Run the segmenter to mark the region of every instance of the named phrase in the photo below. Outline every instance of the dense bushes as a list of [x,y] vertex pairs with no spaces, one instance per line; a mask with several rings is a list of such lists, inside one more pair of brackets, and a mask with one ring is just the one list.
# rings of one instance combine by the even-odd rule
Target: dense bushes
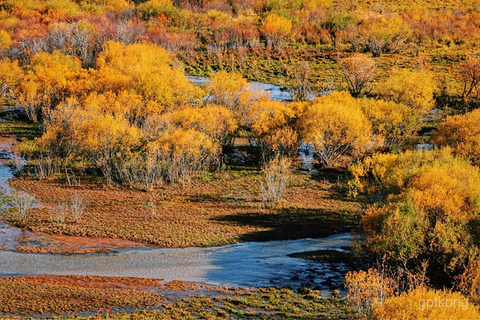
[[432,142],[440,146],[450,146],[457,155],[462,156],[470,160],[474,163],[478,165],[480,160],[480,110],[477,109],[462,115],[449,116],[441,123],[437,130],[433,133]]
[[[423,268],[422,264],[428,264],[427,273],[433,285],[456,285],[461,277],[471,270],[470,265],[476,261],[479,250],[478,245],[478,234],[473,226],[478,225],[480,208],[480,170],[461,158],[454,157],[449,149],[432,151],[416,152],[410,151],[399,154],[377,154],[351,167],[353,178],[350,183],[352,192],[361,192],[368,198],[376,202],[366,213],[362,220],[362,227],[365,234],[365,249],[370,258],[383,259],[391,266],[401,273],[417,273]],[[476,293],[472,298],[478,300]]]
[[431,319],[454,319],[463,320],[476,319],[480,318],[480,313],[477,306],[467,299],[468,298],[457,292],[451,292],[447,290],[434,290],[423,287],[422,287],[403,293],[399,296],[387,298],[382,305],[376,308],[373,313],[374,319],[384,320]]
[[324,166],[336,165],[342,157],[356,158],[375,150],[402,150],[410,144],[421,123],[424,111],[417,111],[416,94],[410,99],[399,93],[399,100],[406,103],[352,97],[346,93],[337,92],[307,101],[291,103],[270,100],[255,93],[240,73],[221,71],[214,73],[204,87],[194,86],[180,69],[175,68],[171,55],[156,45],[144,43],[126,44],[110,41],[105,44],[95,63],[95,68],[84,69],[78,59],[58,51],[38,53],[32,57],[31,62],[22,69],[8,59],[3,60],[2,67],[5,71],[2,87],[4,98],[16,98],[19,104],[25,108],[30,119],[44,124],[45,134],[37,140],[37,172],[43,176],[49,176],[60,170],[64,172],[78,165],[100,171],[108,183],[115,181],[130,184],[142,184],[152,186],[163,181],[188,181],[193,173],[219,164],[221,149],[232,143],[236,130],[241,129],[260,148],[265,161],[277,156],[295,157],[302,142],[311,144],[320,163]]

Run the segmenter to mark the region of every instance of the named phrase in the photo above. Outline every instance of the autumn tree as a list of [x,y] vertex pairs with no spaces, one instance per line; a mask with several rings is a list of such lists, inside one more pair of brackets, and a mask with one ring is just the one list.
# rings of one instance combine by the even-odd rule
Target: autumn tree
[[311,98],[314,94],[312,89],[311,76],[311,69],[307,63],[302,63],[297,66],[292,67],[290,66],[286,66],[285,69],[289,76],[288,85],[288,91],[291,95],[293,101],[305,101]]
[[479,251],[477,244],[478,236],[470,226],[478,221],[478,213],[480,209],[480,170],[464,160],[453,156],[449,149],[430,151],[409,151],[399,154],[377,154],[367,158],[362,162],[351,167],[353,178],[349,183],[378,204],[369,208],[362,220],[362,229],[365,235],[365,246],[367,254],[378,259],[385,259],[390,266],[397,269],[401,281],[408,282],[404,275],[421,272],[423,261],[427,263],[426,275],[430,277],[431,282],[437,285],[454,285],[457,278],[466,272],[470,263],[474,263]]
[[75,23],[54,23],[49,26],[49,31],[46,37],[50,50],[60,50],[67,54],[77,56],[82,62],[82,66],[85,68],[94,66],[94,60],[96,52],[93,44],[94,28],[91,24],[85,21],[80,21]]
[[73,98],[68,100],[56,108],[47,112],[45,123],[45,133],[35,141],[42,152],[46,154],[51,154],[56,165],[60,166],[62,170],[66,170],[69,165],[71,165],[74,158],[82,152],[82,141],[78,140],[76,127],[82,120],[78,117],[82,115],[77,111],[78,101]]
[[269,13],[262,22],[260,28],[261,33],[265,37],[268,46],[278,45],[287,38],[290,34],[292,30],[292,22],[286,18],[282,16],[278,15],[274,13]]
[[193,129],[174,128],[165,132],[157,139],[149,143],[146,147],[148,156],[150,161],[160,167],[168,182],[174,182],[179,181],[185,186],[190,180],[195,172],[208,169],[212,162],[216,161],[220,152],[219,145],[205,134]]
[[[397,296],[393,296],[386,299],[383,304],[379,305],[374,309],[373,316],[374,319],[385,320],[410,319],[450,319],[467,320],[480,318],[480,312],[477,305],[460,293],[447,290],[440,290],[430,289],[424,286],[409,291]],[[438,302],[444,302],[442,305]],[[447,305],[444,301],[448,301]]]
[[61,104],[52,112],[46,125],[46,131],[39,142],[50,150],[58,152],[58,156],[71,161],[76,155],[83,154],[90,160],[93,166],[100,169],[108,184],[112,184],[116,162],[121,161],[130,152],[132,148],[139,145],[141,135],[139,129],[133,126],[119,113],[111,113],[104,109],[100,109],[90,102],[82,103],[73,98]]
[[450,146],[455,154],[469,159],[474,163],[478,165],[480,161],[480,109],[477,109],[462,115],[448,116],[440,125],[437,130],[432,133],[432,142],[439,146]]
[[352,57],[346,58],[342,60],[343,67],[342,70],[342,74],[344,79],[347,83],[348,90],[352,96],[357,97],[361,95],[370,93],[373,88],[373,83],[376,78],[376,70],[377,68],[375,60],[367,57],[363,55],[358,55]]
[[247,81],[240,73],[234,72],[219,71],[210,76],[210,81],[206,89],[209,95],[209,99],[217,104],[223,105],[231,110],[240,118],[253,95],[252,91],[247,84]]
[[311,144],[314,148],[316,155],[323,166],[328,166],[337,160],[342,156],[348,154],[357,154],[371,147],[372,145],[372,129],[369,121],[362,111],[359,101],[352,97],[348,93],[340,92],[334,92],[334,93],[315,99],[312,104],[307,106],[300,121],[300,129],[305,142]]
[[362,99],[361,104],[362,109],[366,116],[370,121],[372,125],[372,130],[377,148],[393,151],[398,151],[403,149],[412,143],[417,133],[421,126],[422,121],[416,112],[402,103],[397,103],[390,101],[367,99]]
[[285,157],[278,155],[263,165],[262,172],[264,176],[264,180],[261,184],[261,195],[266,206],[272,207],[276,205],[283,197],[287,187],[287,185],[291,176],[292,164],[291,158]]
[[172,68],[172,61],[170,56],[164,49],[152,44],[139,43],[135,44],[127,45],[117,42],[109,41],[104,47],[97,60],[97,66],[98,70],[95,74],[97,88],[101,92],[108,92],[106,91],[118,92],[124,90],[133,90],[148,100],[153,100],[165,106],[173,106],[177,105],[200,98],[202,94],[199,89],[187,80],[182,70]]
[[372,268],[367,271],[359,270],[361,271],[352,271],[347,273],[345,277],[345,287],[347,294],[347,299],[353,302],[357,311],[366,316],[371,316],[372,313],[376,306],[383,303],[387,298],[389,298],[394,295],[394,290],[395,284],[394,280],[386,276],[374,268]]
[[88,1],[82,1],[80,4],[84,10],[94,12],[98,14],[104,14],[111,13],[119,15],[123,12],[130,10],[128,9],[133,9],[133,2],[126,0],[90,0]]
[[465,60],[460,63],[458,67],[458,73],[457,75],[463,86],[461,95],[463,99],[465,99],[472,95],[478,96],[480,93],[479,89],[480,77],[480,57],[476,56],[467,56]]
[[238,127],[238,123],[232,111],[223,106],[210,104],[204,106],[190,105],[182,106],[175,110],[170,111],[157,116],[150,117],[149,122],[149,126],[151,126],[152,133],[150,137],[158,138],[158,134],[163,130],[175,127],[187,129],[194,129],[206,135],[223,146],[229,144],[233,134]]
[[262,149],[262,153],[267,159],[270,154],[280,154],[288,156],[294,156],[298,151],[301,140],[297,128],[297,120],[303,112],[304,105],[300,103],[288,104],[278,101],[274,101],[262,99],[252,103],[247,111],[247,122],[260,145]]
[[7,98],[13,93],[15,88],[20,82],[23,76],[23,70],[19,66],[17,61],[12,61],[8,58],[4,58],[6,59],[0,60],[0,98]]
[[155,17],[159,16],[167,10],[168,10],[168,8],[173,6],[173,2],[170,0],[150,0],[139,4],[136,7],[137,12],[141,13],[143,17],[143,18],[147,19],[151,17]]
[[376,93],[385,100],[389,100],[398,103],[402,103],[413,109],[418,115],[424,115],[432,110],[434,103],[433,95],[436,85],[433,76],[429,71],[423,70],[411,70],[394,68],[388,77],[382,81],[379,82],[376,88]]
[[356,24],[356,17],[350,14],[338,13],[330,14],[326,21],[322,23],[322,27],[328,31],[334,48],[337,48],[339,36],[345,30],[351,25]]
[[4,30],[0,30],[0,57],[4,56],[7,51],[9,50],[13,43],[13,42],[9,34],[9,33]]
[[401,49],[403,45],[407,42],[412,33],[407,23],[403,21],[402,17],[396,15],[391,17],[380,17],[370,20],[364,24],[364,28],[362,33],[363,37],[363,42],[366,48],[372,53],[374,57],[378,57],[385,52],[396,52]]
[[16,92],[19,104],[24,107],[28,116],[32,121],[37,122],[43,120],[44,110],[53,107],[79,89],[77,81],[80,76],[83,72],[81,68],[81,62],[76,58],[64,54],[59,51],[55,51],[51,54],[42,52],[32,57],[31,62],[23,80],[17,87]]

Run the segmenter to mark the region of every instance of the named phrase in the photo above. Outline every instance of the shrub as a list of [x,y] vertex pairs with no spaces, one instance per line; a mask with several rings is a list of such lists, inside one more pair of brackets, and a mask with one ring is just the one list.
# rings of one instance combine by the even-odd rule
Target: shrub
[[316,155],[323,166],[328,166],[346,154],[351,154],[360,153],[373,146],[371,124],[363,112],[360,105],[360,101],[352,97],[347,93],[343,92],[335,92],[330,95],[323,96],[315,100],[312,104],[307,106],[300,121],[300,129],[305,142],[313,146]]
[[264,203],[268,206],[274,206],[281,200],[283,196],[289,180],[291,173],[291,169],[292,163],[290,159],[286,157],[275,157],[263,166],[262,171],[264,175],[265,180],[261,185],[261,193]]
[[426,70],[417,70],[399,69],[397,68],[392,70],[386,79],[378,84],[375,92],[381,97],[386,100],[393,101],[397,103],[402,103],[411,108],[420,115],[430,112],[434,106],[433,94],[436,86],[432,73]]
[[77,193],[75,193],[72,197],[71,203],[70,206],[70,211],[72,215],[73,221],[78,222],[81,218],[87,206],[87,204],[84,198],[82,197]]
[[401,294],[400,296],[387,298],[382,305],[377,306],[373,313],[373,318],[380,320],[420,320],[433,319],[437,320],[446,319],[467,320],[480,319],[480,313],[478,307],[469,301],[466,297],[459,293],[446,290],[434,290],[423,287],[418,288]]
[[35,198],[31,195],[24,191],[18,191],[7,197],[7,201],[10,206],[15,210],[21,222],[24,222],[28,217],[29,210],[34,206],[36,202]]
[[376,306],[382,304],[384,300],[392,296],[394,292],[394,284],[393,280],[387,277],[375,269],[370,269],[367,271],[356,271],[348,272],[345,278],[345,286],[347,293],[347,298],[353,302],[356,310],[360,313],[366,315],[370,315]]
[[479,235],[474,226],[478,225],[480,208],[480,169],[472,165],[467,161],[455,157],[448,149],[423,152],[407,152],[395,155],[390,154],[376,155],[367,158],[360,164],[352,166],[352,185],[357,186],[377,204],[367,210],[366,214],[362,219],[362,228],[365,235],[365,247],[367,255],[375,259],[386,257],[387,262],[396,269],[400,267],[405,271],[414,273],[421,269],[421,261],[428,262],[427,274],[435,285],[453,285],[458,277],[465,273],[476,260],[480,251],[478,247]]
[[347,58],[342,61],[343,65],[342,74],[344,79],[347,83],[348,90],[352,96],[356,97],[361,95],[370,93],[373,88],[373,83],[376,78],[376,72],[377,68],[375,60],[367,57],[363,55],[360,55]]
[[480,164],[480,109],[477,109],[462,115],[450,116],[446,118],[432,135],[432,142],[440,146],[448,146],[452,148],[454,153],[458,155],[469,159],[476,164]]

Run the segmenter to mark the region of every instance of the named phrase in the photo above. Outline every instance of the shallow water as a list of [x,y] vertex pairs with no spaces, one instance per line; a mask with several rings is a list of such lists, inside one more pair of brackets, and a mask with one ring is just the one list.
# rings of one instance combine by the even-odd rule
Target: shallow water
[[[289,91],[278,86],[272,84],[268,84],[260,82],[249,82],[250,87],[256,94],[267,97],[272,100],[283,101],[292,101],[292,96]],[[187,79],[194,84],[199,85],[205,85],[209,82],[208,78],[204,77],[191,76],[187,76]]]
[[351,244],[352,236],[348,234],[338,234],[326,238],[260,242],[248,242],[211,248],[166,248],[124,249],[117,252],[73,255],[31,254],[8,251],[0,251],[0,276],[53,274],[61,275],[127,276],[173,280],[194,281],[208,284],[253,287],[274,285],[298,287],[303,285],[318,286],[323,290],[341,286],[343,275],[350,268],[345,264],[320,263],[286,256],[296,252],[330,249],[340,250]]

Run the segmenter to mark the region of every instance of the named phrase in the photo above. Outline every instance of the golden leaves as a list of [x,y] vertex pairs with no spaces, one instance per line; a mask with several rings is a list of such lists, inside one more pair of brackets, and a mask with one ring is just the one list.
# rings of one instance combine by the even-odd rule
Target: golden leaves
[[462,115],[448,116],[440,125],[437,130],[432,133],[432,142],[440,146],[450,146],[457,155],[470,159],[474,163],[478,163],[480,159],[480,110],[477,109]]
[[260,31],[266,36],[270,38],[274,41],[277,41],[287,37],[291,33],[292,29],[292,22],[286,18],[282,16],[278,15],[274,13],[269,13],[261,23]]
[[454,319],[463,320],[480,318],[480,313],[478,307],[466,297],[459,293],[446,290],[439,290],[429,289],[425,287],[418,288],[401,294],[400,296],[387,298],[382,305],[378,306],[374,311],[373,315],[375,319],[384,320],[399,320],[416,319],[420,320],[433,319]]
[[428,70],[412,70],[395,68],[391,72],[388,78],[384,81],[380,82],[376,88],[376,93],[384,99],[404,104],[411,108],[420,115],[428,113],[434,106],[433,94],[436,86],[433,76]]
[[340,92],[335,92],[330,95],[320,97],[313,101],[311,105],[307,107],[301,120],[300,126],[306,143],[311,143],[320,155],[320,159],[324,165],[328,165],[349,151],[361,152],[371,147],[372,133],[371,125],[361,108],[359,101],[352,97],[348,93]]
[[111,41],[106,43],[97,60],[97,65],[98,71],[94,73],[99,87],[100,91],[104,92],[109,91],[118,92],[122,90],[134,90],[137,94],[141,94],[146,100],[154,100],[165,106],[177,105],[200,98],[202,95],[201,91],[188,81],[182,71],[171,68],[172,59],[165,49],[152,44],[140,43],[129,45]]

